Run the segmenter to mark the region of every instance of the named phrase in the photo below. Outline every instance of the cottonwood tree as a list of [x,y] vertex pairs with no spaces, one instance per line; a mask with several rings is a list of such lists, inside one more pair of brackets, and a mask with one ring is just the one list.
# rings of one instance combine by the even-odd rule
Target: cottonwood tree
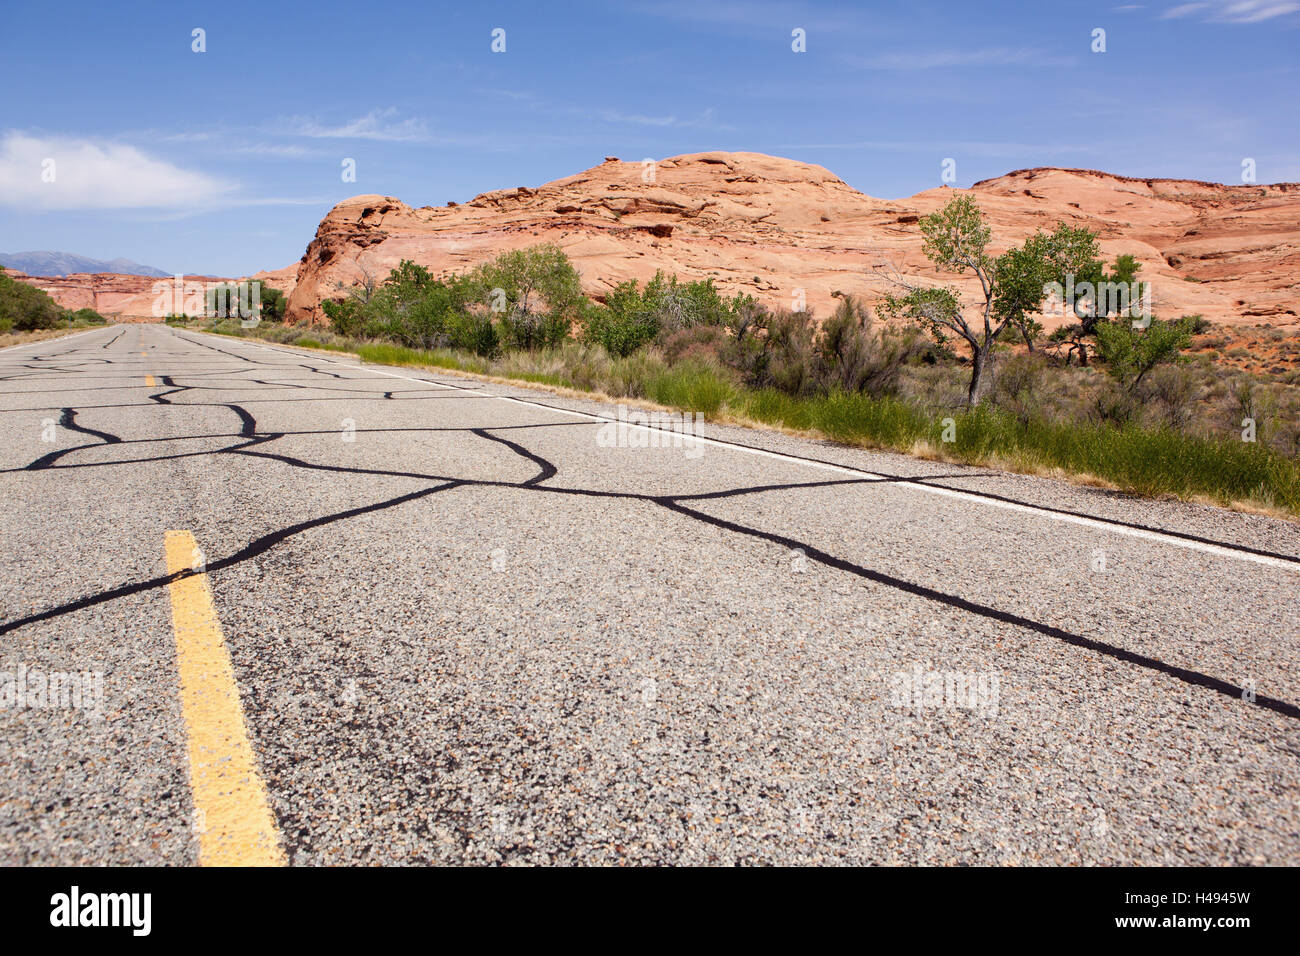
[[1069,276],[1085,278],[1101,277],[1101,263],[1098,256],[1097,234],[1085,228],[1059,223],[1051,235],[1039,232],[1027,239],[1023,247],[1010,250],[999,259],[999,308],[1011,317],[1011,324],[1020,331],[1031,352],[1035,340],[1043,331],[1042,325],[1033,317],[1042,307],[1043,296],[1039,293],[1052,283],[1059,283],[1064,290]]
[[474,275],[489,305],[496,311],[501,310],[502,331],[509,345],[529,350],[558,344],[568,333],[570,323],[576,316],[583,298],[579,275],[558,245],[548,243],[523,249],[509,251],[478,267]]
[[[1066,345],[1065,362],[1077,355],[1081,368],[1089,365],[1088,338],[1096,338],[1098,326],[1107,322],[1112,314],[1129,319],[1142,291],[1137,284],[1137,275],[1141,268],[1135,257],[1128,254],[1117,256],[1108,274],[1100,257],[1095,235],[1081,228],[1078,232],[1090,237],[1076,245],[1068,267],[1061,270],[1062,274],[1073,275],[1075,287],[1091,287],[1093,294],[1077,298],[1071,305],[1075,321],[1062,326],[1052,333],[1051,342],[1057,345]],[[1121,287],[1137,290],[1138,295],[1124,295],[1123,300],[1101,291],[1108,287],[1113,290]]]
[[1031,339],[1039,325],[1032,317],[1041,311],[1049,283],[1063,279],[1064,271],[1074,268],[1088,245],[1082,236],[1092,234],[1061,225],[1052,233],[1038,232],[1023,244],[994,257],[989,251],[992,235],[973,196],[956,197],[941,209],[923,218],[920,224],[924,240],[923,251],[938,270],[960,274],[973,272],[980,282],[980,298],[966,303],[956,289],[946,286],[926,286],[909,281],[895,271],[885,278],[901,291],[885,295],[881,310],[892,317],[903,317],[919,323],[942,346],[955,336],[964,341],[971,351],[972,367],[967,400],[969,407],[978,404],[985,390],[995,344],[1008,326],[1014,326]]

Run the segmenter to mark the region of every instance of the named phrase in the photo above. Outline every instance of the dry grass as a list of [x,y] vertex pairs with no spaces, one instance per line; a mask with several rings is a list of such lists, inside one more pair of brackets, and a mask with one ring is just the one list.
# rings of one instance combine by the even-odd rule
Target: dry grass
[[92,328],[101,328],[105,326],[93,326],[80,328],[66,329],[38,330],[19,332],[9,331],[11,332],[0,333],[0,349],[32,342],[43,341],[65,337]]

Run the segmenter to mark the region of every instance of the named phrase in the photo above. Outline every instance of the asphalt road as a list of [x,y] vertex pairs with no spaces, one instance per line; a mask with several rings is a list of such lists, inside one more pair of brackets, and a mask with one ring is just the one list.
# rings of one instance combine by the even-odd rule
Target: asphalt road
[[[610,447],[612,406],[439,374],[389,368],[154,325],[132,324],[1,351],[0,681],[28,675],[27,701],[10,691],[0,711],[0,863],[197,863],[206,832],[192,742],[210,716],[181,696],[184,602],[209,592],[279,853],[288,864],[519,863],[1300,863],[1300,527],[1287,522],[708,424],[690,447]],[[31,672],[90,675],[82,701],[32,701]],[[189,531],[200,552],[189,571],[168,571],[167,532]],[[624,446],[652,436],[633,426]]]

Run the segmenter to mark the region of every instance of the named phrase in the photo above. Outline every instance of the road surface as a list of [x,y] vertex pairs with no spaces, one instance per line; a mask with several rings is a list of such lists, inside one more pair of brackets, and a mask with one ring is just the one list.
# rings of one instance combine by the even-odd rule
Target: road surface
[[1300,531],[1293,523],[706,423],[683,447],[646,428],[609,426],[614,406],[442,374],[360,365],[356,360],[152,325],[116,326],[0,352],[3,586],[0,604],[0,864],[283,862],[295,865],[461,863],[1300,863]]

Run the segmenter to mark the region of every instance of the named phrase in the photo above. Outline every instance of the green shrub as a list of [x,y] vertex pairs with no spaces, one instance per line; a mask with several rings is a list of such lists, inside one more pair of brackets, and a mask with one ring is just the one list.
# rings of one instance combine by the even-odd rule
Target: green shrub
[[453,349],[461,349],[485,357],[495,355],[500,349],[500,342],[496,327],[488,317],[471,313],[461,312],[450,315],[447,320],[446,331],[447,344]]
[[58,328],[65,316],[64,310],[44,291],[26,283],[15,280],[4,274],[4,270],[0,267],[0,321],[15,331],[32,331]]
[[656,317],[645,305],[635,279],[619,284],[607,297],[604,306],[592,306],[584,310],[583,323],[583,341],[603,347],[612,356],[625,357],[654,339],[660,330]]
[[507,347],[531,350],[554,347],[567,337],[572,323],[577,319],[583,300],[579,276],[563,251],[555,244],[541,245],[507,252],[475,269],[471,279],[484,304],[499,318],[499,337]]
[[1147,328],[1137,328],[1127,319],[1098,323],[1095,329],[1098,352],[1109,373],[1122,388],[1132,393],[1152,369],[1159,365],[1177,360],[1182,350],[1190,344],[1194,318],[1189,317],[1173,322],[1165,322],[1153,318]]
[[363,303],[356,299],[350,298],[342,300],[322,300],[321,305],[322,309],[329,321],[330,328],[334,333],[346,337],[355,337],[361,334],[365,321],[362,311]]
[[67,315],[70,323],[80,326],[97,326],[107,324],[107,319],[95,310],[88,307],[69,312]]
[[611,355],[624,356],[653,341],[690,329],[701,327],[721,327],[734,323],[740,310],[754,302],[748,296],[737,296],[730,300],[723,299],[710,279],[682,282],[675,276],[665,276],[661,270],[642,289],[634,279],[620,283],[607,296],[603,306],[590,308],[583,317],[583,337],[586,342],[602,345]]
[[841,296],[835,314],[818,328],[808,313],[751,311],[737,326],[735,336],[725,347],[722,354],[752,388],[774,388],[796,396],[825,396],[834,392],[870,394],[877,397],[896,393],[904,365],[919,360],[927,347],[915,330],[896,331],[876,328],[867,309],[851,297]]

